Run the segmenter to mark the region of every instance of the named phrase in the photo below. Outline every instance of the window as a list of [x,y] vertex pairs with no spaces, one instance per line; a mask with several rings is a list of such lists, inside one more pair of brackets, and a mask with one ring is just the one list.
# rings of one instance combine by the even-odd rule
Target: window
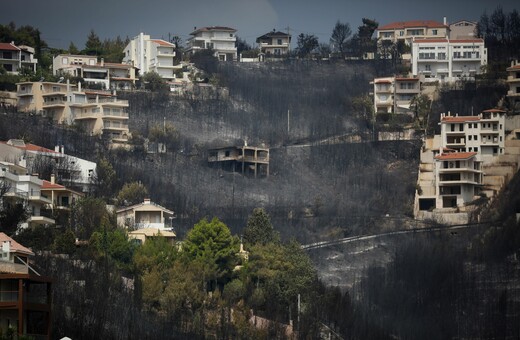
[[468,137],[469,142],[470,141],[472,140],[472,136],[470,134]]
[[425,65],[425,70],[427,71],[431,71],[431,65]]
[[67,57],[63,57],[62,59],[62,63],[63,65],[67,65],[68,63],[68,58]]
[[277,45],[282,45],[282,39],[277,39]]
[[474,150],[476,152],[478,152],[478,147],[475,147]]
[[400,31],[399,34],[400,36],[404,36],[404,31]]
[[432,35],[437,35],[438,34],[438,30],[437,29],[433,29],[432,31]]
[[475,141],[478,140],[478,135],[474,135],[474,139]]
[[6,71],[11,72],[13,71],[13,65],[9,64],[3,64],[3,67]]
[[438,55],[437,59],[440,60],[446,60],[446,53],[444,52],[440,52],[442,53],[438,53]]

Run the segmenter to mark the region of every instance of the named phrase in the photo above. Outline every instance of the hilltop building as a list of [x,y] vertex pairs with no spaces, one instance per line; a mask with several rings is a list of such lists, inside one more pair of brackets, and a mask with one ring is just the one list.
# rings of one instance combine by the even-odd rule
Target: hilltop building
[[174,212],[153,202],[149,199],[144,199],[145,202],[122,208],[116,211],[118,225],[133,229],[138,229],[152,228],[160,230],[158,231],[170,230],[172,227],[172,220],[174,217]]
[[511,110],[515,113],[520,113],[520,61],[513,61],[507,71],[508,74],[507,81],[509,88],[507,95],[509,102]]
[[462,79],[474,79],[475,75],[482,73],[482,67],[487,65],[487,48],[485,48],[483,39],[450,40],[446,38],[440,39],[413,39],[411,44],[412,48],[411,56],[412,60],[412,73],[415,77],[419,76],[426,82],[436,81],[445,82],[451,82]]
[[91,135],[103,135],[110,139],[114,147],[122,146],[127,143],[130,136],[128,126],[128,100],[118,100],[117,96],[108,91],[82,90],[79,82],[77,86],[70,84],[67,80],[67,83],[40,82],[26,82],[17,84],[18,108],[20,112],[35,112],[51,118],[55,123],[68,125],[77,124]]
[[10,43],[0,43],[0,67],[6,70],[8,74],[19,74],[22,69],[26,68],[33,72],[36,72],[36,67],[38,60],[34,57],[35,49],[31,47],[23,45],[17,46],[12,42]]
[[10,328],[15,329],[19,338],[23,336],[38,339],[51,339],[52,283],[52,278],[42,276],[33,269],[30,264],[30,258],[35,255],[31,250],[18,243],[4,233],[0,231],[0,291],[1,295],[0,304],[0,330],[4,335]]
[[290,51],[291,35],[280,31],[273,30],[261,36],[256,39],[256,43],[257,43],[261,54],[263,54],[264,58],[274,58],[283,56],[287,55]]
[[377,41],[388,41],[395,43],[400,40],[404,41],[407,45],[411,45],[412,39],[449,38],[449,27],[446,23],[446,18],[443,23],[431,20],[420,20],[399,22],[395,22],[379,27],[376,31]]
[[214,56],[218,58],[219,61],[237,61],[236,35],[235,34],[237,30],[229,27],[219,26],[209,26],[211,27],[194,28],[194,31],[190,33],[191,37],[187,40],[187,46],[185,51],[187,55],[192,55],[198,52],[198,51],[210,49],[214,52]]
[[53,73],[55,76],[62,75],[69,75],[82,78],[85,83],[90,84],[99,84],[104,89],[121,89],[127,90],[135,87],[136,77],[136,69],[133,65],[121,63],[106,63],[102,57],[99,62],[97,56],[80,55],[60,54],[53,58]]
[[174,80],[181,71],[182,73],[182,67],[176,57],[176,45],[162,39],[154,39],[147,35],[141,32],[138,36],[134,37],[124,49],[124,57],[122,62],[126,64],[131,65],[138,69],[141,76],[148,72],[156,72],[164,79],[168,81]]
[[219,148],[209,150],[208,162],[211,164],[218,165],[229,171],[238,172],[242,174],[249,174],[255,177],[260,176],[269,177],[269,148],[253,147],[245,145],[240,147],[236,146]]
[[467,223],[470,214],[475,207],[474,203],[483,197],[492,199],[508,179],[516,172],[520,159],[518,143],[514,134],[507,141],[505,136],[506,126],[505,111],[496,109],[484,110],[477,116],[453,116],[449,113],[441,115],[441,134],[426,140],[421,153],[421,160],[415,206],[415,217],[421,219],[430,219],[445,223]]
[[421,90],[421,86],[419,78],[398,77],[385,77],[383,78],[375,78],[371,83],[373,86],[373,91],[374,111],[376,113],[408,113],[414,111],[410,106],[414,97],[420,94]]

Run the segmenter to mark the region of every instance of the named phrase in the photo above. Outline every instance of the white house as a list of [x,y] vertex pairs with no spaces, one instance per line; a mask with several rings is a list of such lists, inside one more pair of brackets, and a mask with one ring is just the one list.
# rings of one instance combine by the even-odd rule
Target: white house
[[402,40],[408,45],[410,45],[413,39],[424,38],[447,38],[449,35],[449,27],[446,23],[446,18],[443,23],[431,20],[420,20],[397,22],[392,23],[378,27],[376,31],[376,35],[379,42],[388,41],[395,43],[400,40]]
[[381,78],[376,78],[370,83],[373,87],[374,113],[407,113],[411,111],[410,105],[412,100],[415,96],[419,95],[421,91],[419,78],[397,77],[385,77]]
[[116,212],[118,225],[134,229],[153,228],[161,231],[171,229],[172,225],[171,221],[174,217],[174,212],[153,202],[149,199],[145,199],[143,203],[141,203],[119,209]]
[[81,77],[85,83],[101,84],[104,89],[131,89],[135,84],[136,78],[135,67],[129,64],[115,63],[106,63],[102,57],[99,62],[97,56],[80,55],[60,54],[53,58],[53,73],[55,76],[68,74],[77,77]]
[[451,39],[414,39],[412,42],[412,75],[419,76],[427,82],[431,81],[452,82],[461,79],[473,79],[475,75],[482,73],[482,67],[487,65],[487,48],[485,48],[483,39],[452,40]]
[[161,39],[153,39],[148,35],[141,33],[133,38],[124,50],[124,57],[122,62],[136,67],[139,71],[139,75],[154,71],[158,73],[163,78],[167,80],[172,80],[176,78],[182,68],[182,66],[176,58],[175,44],[169,42]]
[[8,72],[6,73],[15,74],[19,74],[22,68],[27,68],[33,72],[36,72],[36,67],[38,60],[34,56],[35,52],[34,48],[27,46],[23,45],[17,46],[12,42],[10,43],[0,43],[0,66]]
[[236,30],[232,28],[220,26],[212,26],[210,27],[203,27],[198,29],[195,27],[194,31],[190,33],[192,37],[187,40],[186,54],[191,55],[201,50],[210,49],[214,51],[214,55],[218,58],[219,61],[237,61],[236,34],[235,36]]

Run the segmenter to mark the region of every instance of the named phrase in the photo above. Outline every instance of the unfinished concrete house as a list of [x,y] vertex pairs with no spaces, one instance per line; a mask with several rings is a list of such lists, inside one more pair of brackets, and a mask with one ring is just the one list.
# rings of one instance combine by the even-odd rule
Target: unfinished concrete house
[[254,176],[255,178],[260,177],[269,177],[269,149],[244,145],[245,146],[235,146],[218,148],[209,150],[208,161],[211,165],[215,166],[227,171],[236,172],[246,175]]

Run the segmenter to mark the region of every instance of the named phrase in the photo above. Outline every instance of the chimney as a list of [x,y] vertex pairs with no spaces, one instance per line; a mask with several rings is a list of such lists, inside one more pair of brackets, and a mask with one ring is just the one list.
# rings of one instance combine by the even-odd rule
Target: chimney
[[101,67],[104,67],[104,58],[101,58]]
[[447,25],[447,17],[443,17],[443,24],[446,25]]
[[194,30],[197,30],[197,28],[198,27],[194,26]]
[[51,174],[50,180],[51,184],[55,184],[55,174]]
[[81,82],[78,81],[78,92],[81,92]]
[[150,198],[145,198],[144,200],[144,204],[150,204],[151,202]]
[[61,152],[63,155],[64,153],[64,145],[61,145],[60,153]]
[[54,149],[55,152],[58,153],[59,153],[59,145],[56,145]]

